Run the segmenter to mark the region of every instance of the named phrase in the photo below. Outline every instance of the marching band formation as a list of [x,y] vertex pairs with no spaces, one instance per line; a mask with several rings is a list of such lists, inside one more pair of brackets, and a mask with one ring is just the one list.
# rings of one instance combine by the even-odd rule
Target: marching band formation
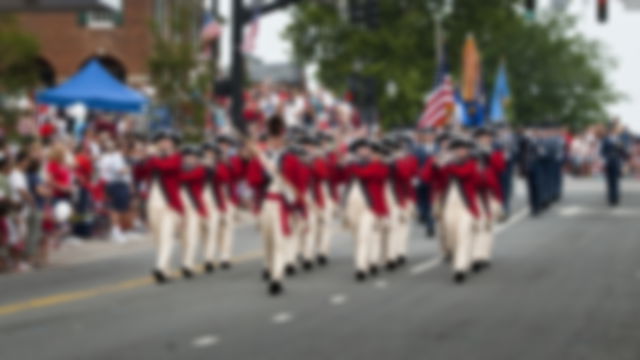
[[[443,257],[451,265],[453,281],[463,284],[471,273],[485,270],[490,266],[493,251],[495,224],[508,212],[516,142],[502,128],[452,129],[422,129],[414,131],[397,131],[381,136],[357,136],[295,128],[289,130],[278,115],[268,120],[264,134],[257,138],[240,140],[224,135],[200,146],[180,146],[180,138],[173,132],[165,131],[155,134],[149,156],[143,163],[150,178],[147,205],[147,216],[153,239],[157,242],[157,256],[153,274],[158,284],[169,281],[174,245],[181,244],[182,276],[189,279],[201,265],[208,272],[231,267],[235,229],[241,210],[249,208],[255,216],[264,245],[264,277],[270,294],[277,295],[284,291],[283,280],[299,271],[325,266],[330,262],[332,237],[340,220],[352,236],[355,280],[364,281],[384,270],[391,271],[406,264],[410,230],[416,216],[424,223],[429,234],[437,233]],[[250,194],[250,207],[243,200],[242,192]]]

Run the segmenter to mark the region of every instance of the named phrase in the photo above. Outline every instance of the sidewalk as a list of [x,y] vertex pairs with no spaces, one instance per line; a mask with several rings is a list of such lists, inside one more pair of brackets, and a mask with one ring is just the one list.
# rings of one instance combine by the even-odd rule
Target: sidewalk
[[74,238],[67,239],[57,250],[53,250],[50,255],[50,264],[46,267],[57,267],[81,264],[101,260],[149,251],[153,248],[153,244],[147,233],[136,233],[128,236],[129,240],[125,243],[117,243],[107,240],[100,239],[82,240]]

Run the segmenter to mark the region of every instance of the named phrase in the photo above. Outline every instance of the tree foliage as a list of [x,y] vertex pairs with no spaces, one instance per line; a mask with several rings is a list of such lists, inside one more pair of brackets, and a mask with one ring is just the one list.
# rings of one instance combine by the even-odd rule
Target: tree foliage
[[0,55],[0,91],[6,94],[17,94],[29,89],[36,85],[38,80],[36,61],[39,51],[39,45],[37,39],[33,36],[25,32],[21,29],[17,20],[14,16],[7,14],[0,14]]
[[211,91],[214,66],[200,57],[201,49],[198,34],[202,12],[201,2],[196,0],[175,0],[167,2],[167,17],[152,24],[153,34],[153,51],[149,61],[151,80],[156,92],[156,97],[160,104],[168,107],[177,126],[181,128],[188,138],[197,139],[201,138],[207,103],[205,98]]
[[[452,10],[443,20],[442,27],[446,35],[446,53],[455,79],[460,74],[462,46],[467,34],[474,33],[482,56],[484,91],[489,95],[499,63],[506,60],[512,93],[511,109],[512,121],[518,124],[530,124],[551,118],[560,123],[578,127],[606,119],[605,106],[618,97],[604,75],[614,64],[605,54],[601,45],[585,38],[574,30],[574,19],[564,14],[543,14],[534,22],[524,19],[518,0],[495,0],[469,1],[457,0]],[[318,64],[320,81],[329,88],[339,92],[346,90],[348,76],[354,72],[354,63],[361,62],[362,74],[377,78],[379,83],[395,82],[398,90],[394,97],[384,92],[384,86],[378,87],[378,97],[384,125],[414,124],[423,106],[426,93],[432,88],[436,69],[434,36],[435,28],[434,9],[441,8],[445,0],[379,0],[382,23],[379,29],[371,30],[349,24],[341,15],[337,7],[321,2],[306,2],[294,10],[293,21],[284,34],[292,41],[295,56],[302,62]]]

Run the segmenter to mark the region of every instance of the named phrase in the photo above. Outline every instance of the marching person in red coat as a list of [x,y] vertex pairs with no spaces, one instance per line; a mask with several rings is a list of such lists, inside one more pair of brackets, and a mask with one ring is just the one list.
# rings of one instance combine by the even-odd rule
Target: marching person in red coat
[[225,187],[228,180],[228,175],[227,168],[219,161],[221,154],[220,149],[214,144],[208,143],[203,146],[203,165],[206,170],[206,178],[203,193],[203,199],[207,212],[206,216],[204,256],[205,260],[205,270],[208,274],[214,272],[216,264],[220,257],[221,239],[220,232],[223,226],[227,204],[227,199],[225,195]]
[[207,174],[205,167],[201,163],[201,150],[194,146],[187,146],[182,149],[182,167],[180,175],[181,186],[180,195],[184,210],[184,229],[182,234],[184,247],[182,273],[185,278],[189,278],[193,277],[197,250],[202,234],[201,230],[205,224],[208,213],[203,196]]
[[364,138],[353,143],[351,148],[354,155],[352,160],[347,166],[347,170],[351,183],[346,196],[345,213],[347,224],[353,232],[355,240],[355,247],[354,256],[357,281],[364,281],[369,274],[377,275],[380,258],[380,248],[381,236],[386,227],[385,223],[388,219],[389,210],[385,193],[385,184],[389,175],[389,167],[381,161],[380,145],[371,143]]
[[148,164],[152,177],[147,206],[148,218],[153,238],[157,243],[156,264],[153,274],[158,283],[167,282],[170,269],[170,262],[174,245],[175,235],[184,213],[184,208],[180,194],[181,155],[177,150],[178,136],[170,132],[161,132],[154,137],[155,146],[153,150],[154,156],[150,158]]
[[454,139],[449,145],[450,153],[445,157],[440,157],[435,163],[431,172],[427,171],[422,173],[423,181],[431,181],[436,173],[446,185],[439,199],[441,203],[439,213],[442,225],[441,230],[444,234],[446,258],[451,258],[453,263],[454,279],[457,283],[464,282],[470,267],[474,238],[474,229],[477,225],[480,214],[477,192],[479,174],[476,160],[469,154],[472,143],[464,139]]
[[[250,144],[249,147],[268,178],[268,187],[261,208],[259,221],[265,248],[265,267],[264,278],[269,281],[269,292],[273,295],[280,294],[284,289],[282,283],[283,276],[287,263],[290,259],[290,251],[294,241],[292,237],[293,231],[291,222],[292,208],[302,195],[299,191],[301,185],[300,166],[300,161],[295,154],[286,148],[285,129],[284,121],[278,116],[273,116],[267,123],[268,137],[268,146],[266,150],[259,149],[255,144]],[[254,169],[251,174],[257,174],[258,170]]]
[[477,272],[489,267],[494,243],[494,225],[501,216],[503,205],[503,191],[501,187],[500,179],[506,168],[505,158],[502,150],[495,149],[493,142],[494,138],[493,133],[490,129],[481,128],[476,131],[474,135],[477,146],[477,159],[479,166],[479,180],[478,187],[479,197],[481,204],[480,208],[481,212],[480,223],[477,229],[472,256],[473,258],[473,270]]
[[318,264],[322,266],[327,264],[330,247],[333,214],[335,210],[334,198],[332,196],[330,187],[331,169],[336,164],[331,164],[328,156],[325,152],[322,146],[324,138],[320,135],[316,137],[313,149],[309,149],[313,152],[313,158],[311,162],[312,178],[312,206],[315,217],[314,220],[316,223],[314,227],[315,231],[313,235],[313,245]]
[[414,215],[416,206],[416,193],[414,185],[417,179],[419,168],[419,159],[410,151],[412,147],[410,138],[400,136],[397,140],[397,147],[396,156],[392,164],[391,179],[392,192],[396,202],[398,211],[398,215],[390,236],[394,237],[393,243],[394,245],[391,262],[387,263],[387,267],[392,269],[396,266],[403,266],[406,262],[407,250],[411,221]]
[[222,135],[217,138],[217,143],[220,148],[222,155],[221,163],[226,169],[226,192],[225,196],[228,200],[224,215],[224,219],[220,233],[220,241],[221,269],[227,269],[231,267],[231,260],[234,238],[234,232],[237,220],[239,216],[240,205],[239,184],[244,180],[246,164],[244,160],[236,153],[235,140],[231,137]]

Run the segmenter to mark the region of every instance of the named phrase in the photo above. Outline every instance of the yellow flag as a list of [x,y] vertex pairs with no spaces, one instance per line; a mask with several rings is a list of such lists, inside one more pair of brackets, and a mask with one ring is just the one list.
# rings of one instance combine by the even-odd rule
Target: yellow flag
[[466,101],[471,101],[476,99],[481,75],[480,56],[474,36],[470,33],[466,38],[463,50],[463,57],[462,62],[463,66],[462,87],[462,98]]

